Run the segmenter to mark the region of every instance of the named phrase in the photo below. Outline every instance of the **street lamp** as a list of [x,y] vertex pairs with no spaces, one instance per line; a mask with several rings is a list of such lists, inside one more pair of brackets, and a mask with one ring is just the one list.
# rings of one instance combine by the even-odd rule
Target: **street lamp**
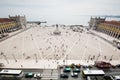
[[68,55],[66,55],[66,66],[68,63]]
[[12,55],[14,59],[16,63],[17,61],[15,57],[13,53]]
[[1,54],[9,65],[9,61],[7,59],[6,54],[5,56],[3,52],[1,52]]
[[38,55],[34,54],[35,56],[36,64],[38,61],[37,56]]
[[63,63],[65,66],[65,60],[64,58]]

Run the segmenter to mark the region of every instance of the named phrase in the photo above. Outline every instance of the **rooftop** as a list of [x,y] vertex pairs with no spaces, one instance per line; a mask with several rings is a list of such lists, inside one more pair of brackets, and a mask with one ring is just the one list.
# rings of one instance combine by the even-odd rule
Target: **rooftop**
[[13,21],[12,20],[8,18],[0,18],[0,23],[9,22]]
[[120,26],[120,21],[105,21],[105,23],[113,25]]

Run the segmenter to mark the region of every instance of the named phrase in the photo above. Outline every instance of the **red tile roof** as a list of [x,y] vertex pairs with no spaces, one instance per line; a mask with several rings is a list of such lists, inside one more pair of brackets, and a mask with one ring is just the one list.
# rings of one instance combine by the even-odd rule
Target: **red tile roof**
[[113,25],[120,26],[120,21],[105,21],[104,23],[110,24]]
[[0,23],[9,22],[13,21],[12,20],[8,18],[0,18]]

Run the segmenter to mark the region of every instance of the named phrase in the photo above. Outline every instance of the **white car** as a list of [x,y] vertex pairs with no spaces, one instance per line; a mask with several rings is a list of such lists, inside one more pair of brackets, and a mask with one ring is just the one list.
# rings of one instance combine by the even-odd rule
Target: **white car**
[[74,77],[78,77],[78,73],[74,73],[76,72],[70,74],[72,75],[70,76]]
[[120,76],[114,76],[114,80],[120,80]]
[[34,74],[34,78],[41,78],[43,76],[39,73],[35,73],[37,74]]
[[120,49],[120,42],[118,45],[117,43],[117,48]]

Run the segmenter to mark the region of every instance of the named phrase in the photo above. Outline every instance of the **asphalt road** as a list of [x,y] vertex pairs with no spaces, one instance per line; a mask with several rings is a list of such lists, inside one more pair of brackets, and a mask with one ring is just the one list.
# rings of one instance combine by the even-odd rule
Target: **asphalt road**
[[[120,75],[120,68],[115,67],[117,68],[104,69],[103,70],[105,72],[105,76],[118,76]],[[75,78],[71,77],[71,72],[66,74],[70,75],[69,76],[68,80],[86,80],[86,79],[82,77],[82,72],[81,72],[78,74],[78,78]],[[104,76],[91,76],[91,79],[94,80],[106,80],[104,77]],[[94,66],[91,66],[93,67],[89,69],[92,70],[102,70],[98,68]],[[64,69],[60,69],[57,71],[61,74],[62,73],[64,73],[63,70]],[[80,69],[81,71],[86,69],[86,68],[81,67]],[[57,80],[65,80],[67,79],[63,79],[59,77],[59,79]]]
[[[86,80],[86,79],[82,77],[82,73],[81,72],[78,74],[78,78],[71,77],[71,72],[66,74],[70,75],[69,76],[69,78],[68,79],[60,78],[60,74],[63,73],[63,69],[58,68],[60,69],[56,70],[58,69],[51,70],[53,69],[44,69],[46,70],[42,69],[22,69],[24,73],[24,75],[22,79],[20,80]],[[120,68],[111,68],[109,69],[104,69],[105,75],[107,76],[111,76],[109,75],[115,76],[120,75]],[[41,79],[37,79],[33,77],[34,78],[25,78],[25,74],[28,73],[31,72],[35,74],[37,73],[41,73],[42,74],[42,78]],[[99,78],[97,80],[105,80],[104,77],[96,76],[98,77],[92,76],[93,80],[96,80],[95,78]],[[94,65],[92,68],[89,69],[92,69],[97,70],[98,68],[97,69]],[[82,67],[80,69],[81,71],[85,69],[87,69]],[[2,70],[1,68],[0,70]]]
[[[46,70],[42,69],[22,69],[22,70],[24,74],[23,73],[23,78],[20,80],[52,80],[50,79],[54,80],[58,80],[58,70],[57,69],[51,70],[53,69],[44,69]],[[31,73],[35,74],[39,73],[43,76],[42,77],[41,79],[37,79],[33,77],[34,78],[25,78],[25,74],[27,73]],[[1,68],[0,70],[2,70]],[[16,69],[15,68],[15,70],[16,70]],[[17,68],[17,70],[18,70],[18,69]],[[21,70],[21,69],[20,68],[20,70]]]
[[[25,74],[31,72],[35,74],[37,73],[41,73],[42,74],[42,78],[40,80],[48,80],[52,79],[53,80],[57,80],[58,78],[58,70],[46,69],[47,70],[39,69],[32,69],[34,70],[30,69],[25,69],[24,71],[23,69],[24,75],[25,76]],[[27,78],[23,77],[23,79],[21,80],[38,80],[40,79],[33,78],[35,77],[31,78]]]

